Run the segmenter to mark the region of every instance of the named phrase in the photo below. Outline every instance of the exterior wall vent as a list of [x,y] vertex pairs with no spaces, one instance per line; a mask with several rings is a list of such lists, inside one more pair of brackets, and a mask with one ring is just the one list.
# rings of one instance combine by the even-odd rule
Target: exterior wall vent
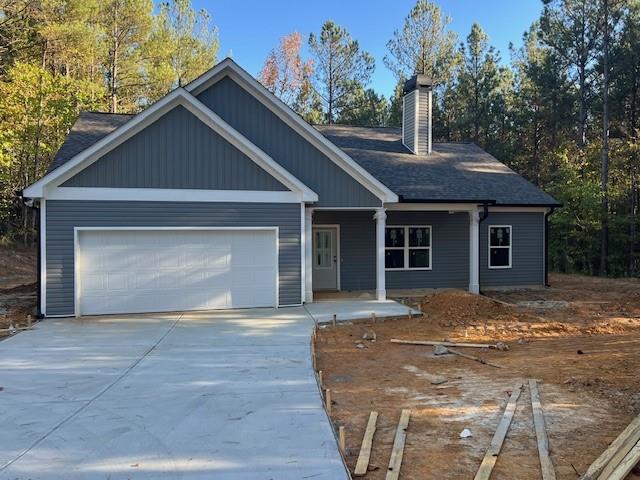
[[415,75],[404,83],[403,94],[402,133],[403,144],[413,153],[417,155],[426,155],[431,154],[432,148],[432,82],[430,78],[425,75]]

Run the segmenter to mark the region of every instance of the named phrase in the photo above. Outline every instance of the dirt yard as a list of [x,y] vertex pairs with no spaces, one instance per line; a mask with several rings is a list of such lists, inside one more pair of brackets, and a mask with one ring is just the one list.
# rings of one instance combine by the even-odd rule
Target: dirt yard
[[10,334],[3,330],[8,329],[11,324],[17,327],[27,326],[27,315],[33,315],[36,304],[36,284],[37,252],[33,249],[26,249],[15,247],[0,246],[0,339],[4,338]]
[[[335,424],[346,426],[347,462],[353,472],[369,412],[379,411],[378,428],[373,441],[372,469],[364,479],[384,479],[400,412],[404,407],[412,410],[400,478],[409,479],[473,479],[492,437],[513,386],[530,378],[537,378],[547,424],[552,456],[558,479],[577,479],[640,410],[640,282],[595,279],[578,276],[552,275],[550,290],[487,293],[493,298],[517,307],[461,292],[444,292],[418,299],[401,299],[408,304],[420,304],[425,317],[394,319],[373,325],[368,322],[319,329],[316,347],[318,363],[334,401],[332,415]],[[509,432],[491,479],[524,480],[540,479],[536,441],[528,388],[522,394]],[[479,342],[506,342],[510,351],[459,349],[505,367],[496,368],[453,355],[435,356],[433,347],[391,344],[390,338]],[[363,333],[375,330],[376,341],[363,340]],[[461,440],[459,435],[467,427],[473,436]]]

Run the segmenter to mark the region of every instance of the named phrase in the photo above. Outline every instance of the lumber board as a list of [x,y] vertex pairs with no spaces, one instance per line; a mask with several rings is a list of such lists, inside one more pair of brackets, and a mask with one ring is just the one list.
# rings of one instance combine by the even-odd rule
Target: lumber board
[[363,438],[359,454],[354,472],[354,476],[362,476],[367,473],[371,454],[373,437],[375,433],[377,424],[378,412],[373,411],[370,414],[366,429]]
[[391,339],[389,342],[399,344],[419,345],[432,346],[456,347],[473,348],[485,348],[487,349],[496,348],[496,344],[488,344],[466,343],[449,342],[441,341],[431,341],[413,340]]
[[607,466],[614,461],[616,457],[620,459],[625,456],[632,446],[640,440],[640,414],[632,421],[608,447],[590,466],[585,474],[579,480],[594,480],[599,478],[601,474]]
[[406,438],[406,430],[408,427],[411,411],[403,408],[397,428],[388,469],[385,480],[398,480],[401,466]]
[[544,414],[540,400],[536,379],[529,379],[529,386],[535,431],[537,440],[537,444],[542,476],[542,480],[555,480],[556,478],[554,467],[550,457],[549,444],[545,423]]
[[640,442],[637,442],[631,449],[620,463],[608,478],[607,480],[624,480],[631,471],[640,461]]
[[459,351],[452,348],[448,347],[449,352],[468,359],[476,361],[482,364],[483,364],[496,368],[505,368],[501,365],[495,364],[478,357],[473,356]]
[[630,435],[624,443],[620,447],[611,458],[598,477],[598,480],[608,480],[618,465],[619,465],[629,452],[640,439],[640,425]]
[[518,399],[520,395],[522,387],[522,383],[517,383],[513,389],[510,397],[489,447],[473,480],[489,480],[492,471],[496,463],[516,409]]

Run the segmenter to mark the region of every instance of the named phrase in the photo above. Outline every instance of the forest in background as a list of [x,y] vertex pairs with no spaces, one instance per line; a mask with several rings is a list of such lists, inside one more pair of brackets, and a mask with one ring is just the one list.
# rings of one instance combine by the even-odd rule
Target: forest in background
[[[521,48],[510,48],[510,58],[502,59],[481,26],[475,23],[462,38],[450,29],[450,20],[434,2],[419,0],[386,43],[387,53],[380,67],[344,26],[328,20],[307,37],[297,32],[286,33],[269,54],[257,77],[266,87],[311,123],[337,123],[372,126],[399,126],[401,111],[401,84],[414,73],[428,74],[434,81],[434,137],[441,141],[473,141],[565,204],[551,216],[550,259],[553,270],[615,276],[640,275],[640,247],[638,227],[640,192],[638,129],[640,110],[640,0],[543,0],[540,16],[523,35]],[[43,174],[81,110],[135,113],[171,90],[186,83],[216,63],[218,51],[218,31],[209,13],[194,10],[189,0],[172,0],[156,5],[150,0],[0,0],[0,234],[6,239],[28,243],[35,240],[35,219],[16,194]],[[394,94],[387,98],[369,87],[374,68],[389,68],[398,80]]]

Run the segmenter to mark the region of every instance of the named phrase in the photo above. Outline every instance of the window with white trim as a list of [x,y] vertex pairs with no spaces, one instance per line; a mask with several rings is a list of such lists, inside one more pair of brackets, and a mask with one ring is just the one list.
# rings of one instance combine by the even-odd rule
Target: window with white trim
[[511,268],[512,260],[512,226],[508,225],[491,225],[488,229],[488,246],[489,250],[488,255],[488,265],[490,269]]
[[390,226],[385,228],[385,269],[390,270],[430,270],[432,258],[432,230],[431,226]]

